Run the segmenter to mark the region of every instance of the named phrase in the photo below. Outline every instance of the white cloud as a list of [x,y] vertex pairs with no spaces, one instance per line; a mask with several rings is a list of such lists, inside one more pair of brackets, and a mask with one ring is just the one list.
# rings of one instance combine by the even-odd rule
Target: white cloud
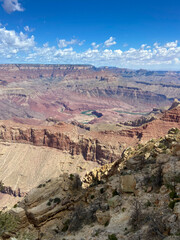
[[96,49],[100,47],[100,44],[96,44],[96,42],[92,42],[91,45],[94,49]]
[[177,40],[174,42],[170,42],[165,44],[165,47],[168,48],[172,48],[177,47],[178,41]]
[[[72,47],[68,48],[58,49],[54,46],[50,48],[47,44],[40,48],[34,48],[34,52],[28,55],[26,61],[33,62],[38,62],[44,63],[48,62],[53,63],[71,63],[92,64],[98,66],[102,66],[102,65],[122,67],[133,68],[163,69],[171,68],[172,69],[180,69],[180,46],[177,45],[177,47],[171,48],[155,43],[152,47],[145,44],[142,45],[138,48],[130,48],[126,51],[123,51],[120,49],[113,50],[108,48],[104,49],[90,48],[84,51],[80,52],[74,51]],[[167,42],[165,46],[170,46]],[[96,46],[95,44],[91,45],[92,46]]]
[[118,49],[113,52],[116,53],[118,55],[122,55],[123,52],[119,49]]
[[58,47],[60,48],[64,48],[68,46],[69,45],[77,45],[82,46],[84,42],[85,41],[80,41],[76,39],[72,39],[69,41],[64,40],[66,39],[60,39],[58,42]]
[[19,51],[27,51],[31,49],[35,46],[34,36],[31,36],[29,39],[28,36],[21,32],[19,33],[17,33],[13,30],[8,30],[5,28],[0,28],[0,51],[1,55],[6,57],[7,56],[10,54],[16,55]]
[[24,11],[24,9],[18,1],[19,0],[2,0],[3,2],[2,6],[6,12],[10,14],[11,13],[17,11],[22,11],[20,12]]
[[25,26],[24,29],[26,32],[33,32],[35,30],[29,27],[30,26]]
[[43,44],[43,47],[47,48],[49,45],[49,43],[47,42]]
[[[144,44],[140,45],[139,48],[130,48],[124,51],[121,49],[117,48],[113,50],[111,49],[109,44],[105,49],[104,44],[98,44],[95,42],[91,43],[90,48],[83,50],[75,51],[72,46],[76,44],[80,45],[80,41],[74,39],[67,41],[64,39],[59,40],[58,46],[49,46],[48,42],[42,45],[37,47],[33,36],[29,37],[22,32],[18,33],[12,30],[11,31],[4,28],[0,27],[0,62],[22,62],[31,63],[35,62],[44,63],[56,63],[63,64],[61,63],[78,64],[92,64],[96,66],[102,66],[102,65],[132,68],[163,69],[180,69],[180,44],[176,41],[172,42],[168,42],[162,46],[160,43],[155,43],[151,46]],[[114,39],[110,39],[110,43],[114,41]],[[103,46],[101,49],[100,46]]]
[[116,42],[114,37],[110,37],[109,39],[104,42],[105,47],[109,47],[113,45],[116,45]]
[[180,59],[178,58],[174,58],[174,63],[176,64],[180,64]]

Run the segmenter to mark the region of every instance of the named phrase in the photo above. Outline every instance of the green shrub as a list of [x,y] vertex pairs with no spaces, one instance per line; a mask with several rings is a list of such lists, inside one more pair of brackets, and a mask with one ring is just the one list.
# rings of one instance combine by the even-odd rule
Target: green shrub
[[94,199],[95,196],[93,195],[91,195],[91,199]]
[[116,189],[114,191],[113,189],[112,195],[113,197],[117,195],[119,195],[119,194]]
[[180,183],[180,175],[178,176],[174,176],[174,182],[176,183]]
[[174,208],[176,201],[170,201],[169,205],[168,205],[171,209],[175,209]]
[[55,201],[53,202],[59,204],[61,202],[60,198],[56,198],[52,201]]
[[50,199],[49,200],[47,204],[49,206],[51,206],[52,202],[57,203],[55,204],[59,204],[61,202],[60,198],[57,197],[53,199],[52,198]]
[[0,192],[3,192],[5,188],[3,183],[4,182],[0,181]]
[[15,230],[17,226],[17,222],[19,220],[12,215],[13,214],[8,213],[4,213],[0,212],[0,236],[1,236],[6,232],[16,231]]
[[49,200],[47,203],[47,206],[51,206],[51,202]]
[[169,193],[169,196],[171,199],[178,198],[178,196],[176,192],[174,191],[173,191]]
[[126,208],[122,208],[122,212],[125,212]]
[[158,147],[161,149],[166,150],[167,148],[167,147],[164,142],[160,142]]
[[109,225],[109,220],[103,225],[106,227]]
[[47,183],[51,182],[51,179],[50,179],[45,182]]
[[102,194],[105,192],[104,188],[101,188],[100,191],[101,195]]
[[74,178],[74,175],[72,174],[70,174],[69,178],[72,182]]
[[115,234],[110,234],[112,235],[108,235],[108,240],[118,240]]
[[145,207],[150,207],[151,206],[151,202],[149,200],[145,203]]
[[41,184],[36,188],[41,188],[47,186],[45,184]]
[[169,134],[178,134],[180,131],[178,128],[173,128],[169,130],[168,133]]
[[170,189],[172,192],[174,190],[174,186],[170,183],[166,183],[165,186],[168,188],[166,189]]
[[62,228],[62,232],[66,232],[68,230],[70,222],[69,218],[68,220],[66,220],[65,224],[64,222],[64,227]]
[[172,202],[171,200],[168,206],[172,209],[174,209],[175,203],[179,202],[179,200],[173,200]]

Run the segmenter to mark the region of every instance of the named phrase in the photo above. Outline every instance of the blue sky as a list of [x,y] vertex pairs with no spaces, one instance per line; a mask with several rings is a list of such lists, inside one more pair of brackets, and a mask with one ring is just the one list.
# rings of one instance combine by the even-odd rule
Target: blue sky
[[180,70],[180,1],[145,0],[147,1],[135,0],[75,0],[0,0],[0,63],[57,63],[92,64],[96,66],[112,66],[132,68],[136,69],[140,68],[164,70]]

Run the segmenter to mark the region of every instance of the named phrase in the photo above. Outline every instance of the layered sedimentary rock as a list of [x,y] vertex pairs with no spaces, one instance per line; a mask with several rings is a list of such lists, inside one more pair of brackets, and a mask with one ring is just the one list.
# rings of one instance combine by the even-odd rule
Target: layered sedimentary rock
[[1,123],[0,130],[0,139],[4,141],[22,143],[26,143],[33,144],[37,146],[44,146],[58,149],[62,151],[66,151],[73,155],[79,155],[79,154],[83,155],[84,159],[88,161],[96,161],[100,163],[104,161],[111,161],[112,159],[116,159],[116,154],[113,154],[115,147],[107,143],[105,146],[104,142],[99,141],[97,138],[92,138],[90,134],[85,130],[84,134],[78,134],[78,128],[73,125],[62,123],[58,125],[51,127],[37,126],[33,126],[17,124],[15,126],[14,122],[7,122],[5,121]]
[[2,143],[0,146],[0,159],[2,163],[0,169],[0,180],[4,182],[5,186],[16,193],[19,188],[22,193],[27,192],[38,183],[44,180],[47,180],[53,176],[58,176],[62,173],[79,173],[82,178],[87,170],[119,159],[124,149],[130,146],[135,146],[139,143],[143,143],[153,138],[158,138],[165,135],[171,127],[180,127],[180,108],[178,104],[176,107],[162,113],[153,121],[143,125],[140,127],[131,128],[127,130],[115,131],[93,131],[89,129],[83,128],[77,124],[73,125],[56,121],[53,126],[42,126],[44,125],[34,126],[15,123],[11,121],[1,121],[0,126],[0,139]]
[[[147,143],[143,145],[127,149],[122,155],[120,159],[112,164],[104,166],[89,173],[83,181],[83,184],[90,184],[83,189],[78,175],[72,175],[64,174],[59,177],[43,183],[30,191],[23,201],[10,211],[13,216],[20,217],[15,229],[20,235],[27,234],[35,239],[39,239],[43,240],[48,239],[56,240],[67,239],[85,239],[89,240],[120,239],[122,238],[127,240],[143,238],[144,239],[178,239],[179,224],[180,216],[179,204],[180,186],[179,182],[180,172],[180,133],[178,129],[172,128],[165,137]],[[1,235],[7,238],[12,235],[6,231]]]
[[133,128],[128,130],[114,131],[104,131],[96,132],[83,129],[75,125],[68,124],[64,123],[59,123],[53,126],[33,126],[21,124],[16,124],[10,121],[2,121],[0,124],[0,139],[4,141],[14,142],[21,143],[29,143],[38,146],[45,146],[60,149],[60,150],[69,152],[72,155],[83,155],[84,159],[88,161],[96,161],[100,163],[104,161],[115,161],[119,156],[118,151],[122,150],[123,144],[135,145],[139,142],[143,142],[148,140],[154,138],[160,137],[166,134],[171,127],[180,127],[180,105],[163,113],[159,115],[159,117],[153,121],[149,123],[145,124],[138,128]]
[[[0,65],[0,119],[12,119],[26,122],[24,119],[28,119],[33,122],[38,120],[41,122],[50,117],[63,121],[77,121],[83,123],[106,123],[118,122],[128,120],[133,120],[137,118],[137,113],[141,116],[146,112],[150,112],[153,107],[165,107],[171,103],[174,97],[179,98],[180,94],[179,76],[179,72],[162,72],[136,71],[126,69],[106,68],[96,68],[90,65],[31,65],[12,64],[8,65]],[[87,115],[81,113],[84,111],[91,111],[98,112],[100,117],[92,114]]]

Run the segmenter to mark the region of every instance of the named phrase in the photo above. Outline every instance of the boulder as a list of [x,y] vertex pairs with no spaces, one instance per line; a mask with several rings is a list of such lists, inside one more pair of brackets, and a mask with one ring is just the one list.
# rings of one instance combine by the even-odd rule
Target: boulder
[[177,202],[174,207],[174,213],[178,215],[178,218],[180,218],[180,202]]
[[110,220],[111,219],[110,214],[110,212],[108,211],[104,212],[100,210],[97,210],[96,213],[97,220],[99,224],[103,225],[107,224]]
[[134,176],[135,175],[125,175],[120,177],[121,185],[120,184],[121,188],[121,189],[123,192],[132,193],[135,191],[136,184],[136,180]]
[[108,200],[108,203],[111,208],[116,208],[116,207],[121,205],[121,197],[118,195],[117,195],[113,197]]

